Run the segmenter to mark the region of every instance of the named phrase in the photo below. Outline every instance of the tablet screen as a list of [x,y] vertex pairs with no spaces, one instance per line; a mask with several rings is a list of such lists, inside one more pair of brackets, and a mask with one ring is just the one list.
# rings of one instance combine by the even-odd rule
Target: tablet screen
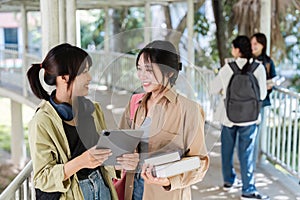
[[116,158],[121,156],[124,154],[129,153],[133,153],[137,147],[139,143],[144,132],[145,131],[139,130],[131,130],[133,129],[126,130],[122,129],[124,130],[103,130],[101,135],[98,141],[97,146],[96,148],[101,149],[111,149],[112,153],[112,155],[102,164],[105,165],[117,165]]

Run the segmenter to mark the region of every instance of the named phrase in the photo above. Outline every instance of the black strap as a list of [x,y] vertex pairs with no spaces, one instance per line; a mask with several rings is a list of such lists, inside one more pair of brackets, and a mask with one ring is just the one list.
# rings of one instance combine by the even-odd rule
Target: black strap
[[234,73],[240,73],[244,74],[248,72],[254,73],[254,72],[257,68],[259,65],[259,63],[254,61],[249,65],[247,62],[246,64],[243,68],[242,70],[239,68],[235,61],[232,62],[230,62],[228,63]]
[[241,71],[237,65],[235,61],[231,62],[228,63],[234,74],[239,73],[241,73]]
[[259,63],[254,61],[253,61],[247,71],[253,73],[254,73],[254,72],[257,68],[259,65]]

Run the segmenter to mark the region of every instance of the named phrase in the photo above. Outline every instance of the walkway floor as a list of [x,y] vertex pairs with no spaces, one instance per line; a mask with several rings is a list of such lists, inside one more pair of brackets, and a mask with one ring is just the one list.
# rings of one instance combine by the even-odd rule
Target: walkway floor
[[[240,199],[241,191],[240,189],[233,189],[227,193],[222,190],[222,184],[221,161],[220,152],[221,144],[219,138],[220,134],[220,130],[213,128],[210,125],[207,130],[207,134],[206,139],[207,145],[210,150],[210,156],[211,162],[210,167],[203,181],[192,186],[193,198],[194,200],[203,199],[212,199],[217,200],[227,199],[236,200]],[[272,200],[300,200],[300,187],[296,181],[292,180],[269,164],[265,163],[265,164],[258,165],[257,170],[255,175],[256,185],[259,192],[269,195]],[[240,177],[239,170],[239,165],[238,160],[236,155],[235,157],[235,165],[238,176]]]

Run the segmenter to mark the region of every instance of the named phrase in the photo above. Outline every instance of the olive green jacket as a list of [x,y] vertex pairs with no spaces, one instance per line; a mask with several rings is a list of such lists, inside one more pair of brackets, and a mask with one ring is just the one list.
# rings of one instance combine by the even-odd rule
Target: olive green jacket
[[[69,199],[80,200],[84,199],[79,184],[78,179],[76,174],[67,180],[64,180],[64,164],[70,160],[71,154],[61,118],[59,116],[56,111],[49,102],[43,100],[38,107],[39,108],[29,124],[29,143],[31,156],[33,163],[33,180],[35,188],[38,188],[43,191],[48,192],[53,192],[57,191],[62,193],[60,200],[61,199]],[[106,183],[110,189],[112,198],[114,200],[118,199],[115,189],[112,182],[112,177],[116,178],[116,172],[113,167],[101,167],[101,172]],[[95,103],[95,110],[92,115],[94,117],[96,129],[98,133],[102,130],[106,128],[106,126],[103,113],[99,104]]]

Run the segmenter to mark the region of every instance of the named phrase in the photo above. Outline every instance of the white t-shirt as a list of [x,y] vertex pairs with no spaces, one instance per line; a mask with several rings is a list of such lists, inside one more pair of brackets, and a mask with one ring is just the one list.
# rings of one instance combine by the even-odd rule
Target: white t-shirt
[[[228,127],[231,127],[235,125],[240,126],[247,126],[255,123],[259,123],[260,121],[260,115],[256,121],[255,121],[240,123],[235,123],[230,121],[227,116],[225,108],[224,101],[226,97],[227,87],[231,78],[233,74],[233,72],[229,65],[230,64],[225,64],[220,70],[218,74],[212,81],[210,84],[210,91],[208,91],[212,94],[221,94],[221,99],[220,104],[222,105],[218,105],[218,120],[224,125]],[[267,93],[266,78],[266,74],[264,66],[261,63],[253,73],[257,80],[259,85],[260,91],[260,98],[261,100],[265,99]],[[242,69],[245,64],[246,64],[247,60],[248,59],[242,58],[238,58],[237,57],[236,62],[239,68]],[[250,59],[250,63],[254,60]]]

